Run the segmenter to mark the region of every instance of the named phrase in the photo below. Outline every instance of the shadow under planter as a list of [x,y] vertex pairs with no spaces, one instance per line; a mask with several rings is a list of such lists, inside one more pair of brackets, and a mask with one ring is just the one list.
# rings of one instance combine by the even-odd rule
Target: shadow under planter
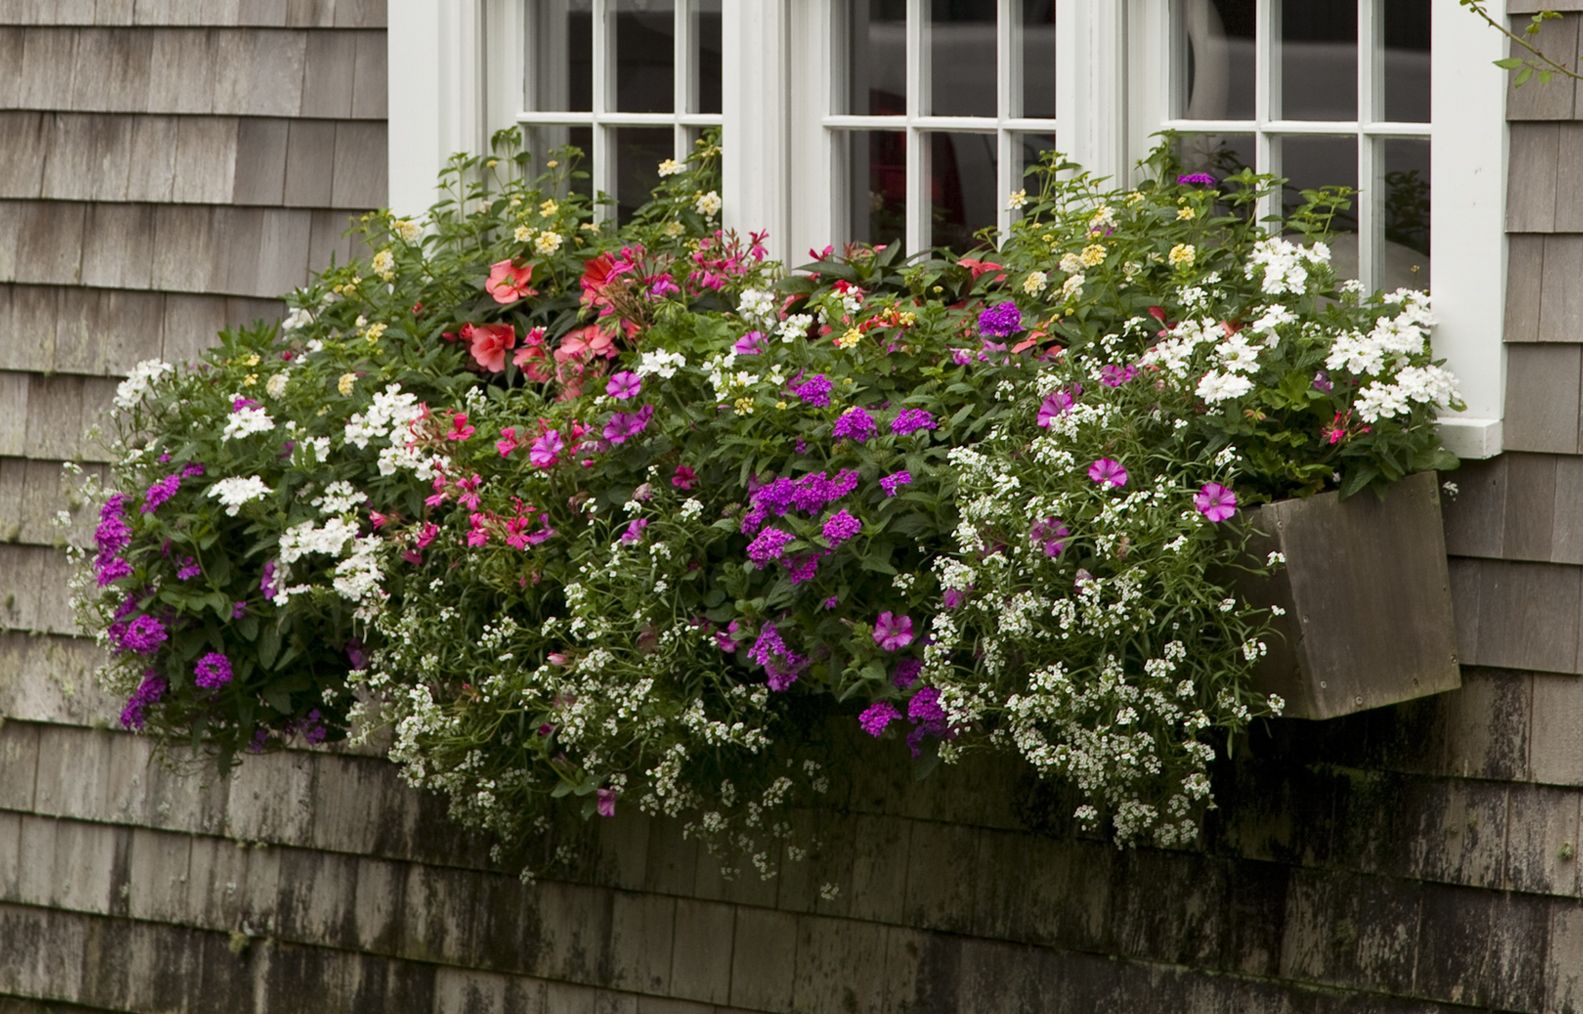
[[1390,486],[1384,500],[1366,492],[1342,501],[1336,492],[1267,504],[1251,514],[1248,552],[1260,560],[1272,551],[1284,554],[1286,565],[1269,578],[1248,578],[1242,588],[1249,601],[1280,606],[1286,613],[1273,621],[1277,632],[1255,674],[1253,688],[1285,698],[1287,717],[1326,719],[1393,704],[1461,687],[1437,474],[1424,471]]

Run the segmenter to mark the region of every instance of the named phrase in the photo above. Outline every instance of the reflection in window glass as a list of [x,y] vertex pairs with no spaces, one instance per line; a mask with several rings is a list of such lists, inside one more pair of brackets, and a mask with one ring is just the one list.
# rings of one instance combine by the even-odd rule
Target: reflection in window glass
[[1357,0],[1282,0],[1280,15],[1281,118],[1297,120],[1349,120],[1357,118]]
[[615,168],[615,196],[617,200],[616,221],[625,223],[649,199],[651,191],[658,183],[658,164],[673,155],[674,137],[669,127],[653,128],[626,127],[611,131],[614,150],[605,154]]
[[1256,147],[1253,135],[1186,134],[1178,137],[1176,151],[1183,173],[1206,173],[1220,181],[1245,169],[1256,168]]
[[1225,119],[1252,120],[1255,115],[1255,0],[1180,0],[1174,6],[1182,80],[1180,117],[1195,119]]
[[1391,0],[1383,5],[1383,118],[1395,122],[1428,122],[1430,118],[1430,0]]
[[905,205],[906,197],[906,135],[899,132],[851,131],[837,135],[844,144],[849,175],[848,196],[849,206],[847,234],[851,241],[878,245],[904,241],[906,233]]
[[1383,206],[1383,286],[1388,289],[1407,286],[1420,288],[1429,286],[1430,216],[1430,145],[1427,139],[1389,139],[1382,142],[1382,174],[1377,187]]
[[614,64],[610,80],[610,92],[613,96],[612,108],[626,112],[669,112],[673,110],[675,42],[674,19],[674,0],[609,0],[612,23],[611,41],[614,47]]
[[531,92],[526,99],[526,108],[547,111],[589,111],[592,107],[592,25],[591,0],[541,0],[534,5],[529,21],[528,53],[533,55],[528,76]]
[[690,91],[688,112],[720,114],[722,110],[721,89],[722,40],[721,0],[690,0],[692,44],[694,51],[690,67]]
[[563,196],[568,191],[592,198],[591,173],[593,140],[591,126],[576,126],[545,125],[524,128],[525,147],[533,157],[530,173],[534,175],[551,170],[547,162],[553,159],[561,163],[556,168],[564,173],[569,163],[565,159],[565,153],[557,151],[570,144],[583,152],[572,170],[573,176],[556,196]]
[[929,134],[927,189],[930,213],[930,246],[944,246],[961,253],[983,244],[972,235],[979,230],[996,224],[998,205],[1004,198],[996,186],[996,140],[994,134],[938,133]]
[[1056,114],[1056,0],[1023,0],[1021,17],[1022,55],[1021,116],[1054,119]]
[[850,0],[847,9],[846,112],[851,114],[902,115],[906,109],[906,0]]
[[[1328,186],[1347,186],[1357,190],[1357,137],[1286,137],[1277,140],[1280,175],[1289,179],[1283,194],[1283,213],[1288,215],[1304,204],[1300,191]],[[1350,209],[1338,212],[1333,219],[1329,243],[1333,252],[1333,264],[1339,278],[1358,277],[1360,262],[1357,209],[1360,196],[1353,194]]]
[[1046,153],[1056,150],[1056,140],[1053,134],[1040,134],[1024,133],[1015,136],[1021,175],[1015,179],[1012,189],[1026,189],[1031,197],[1035,195],[1038,184],[1028,179],[1026,175],[1027,171],[1038,164]]
[[964,4],[954,0],[932,0],[929,18],[925,25],[928,52],[930,113],[937,115],[992,116],[996,114],[996,75],[998,67],[996,33],[996,4]]

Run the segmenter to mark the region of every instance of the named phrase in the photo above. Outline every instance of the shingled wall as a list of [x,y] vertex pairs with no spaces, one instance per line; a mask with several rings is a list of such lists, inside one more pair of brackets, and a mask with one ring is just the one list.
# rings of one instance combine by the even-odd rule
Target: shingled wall
[[[383,5],[350,0],[0,0],[0,717],[0,1014],[53,1010],[561,1012],[672,1014],[737,1011],[1398,1011],[1583,1009],[1583,910],[1578,864],[1583,773],[1583,511],[1583,195],[1583,98],[1567,83],[1512,94],[1507,455],[1464,470],[1448,518],[1466,687],[1431,700],[1319,725],[1278,723],[1218,774],[1221,808],[1195,852],[1123,851],[1067,836],[1059,805],[1011,766],[977,764],[914,784],[894,750],[858,744],[832,806],[798,819],[824,843],[813,862],[786,865],[774,881],[729,881],[671,826],[626,816],[559,834],[582,858],[553,879],[525,886],[447,824],[435,801],[409,792],[378,757],[316,752],[254,758],[228,783],[151,764],[147,742],[105,727],[119,708],[92,687],[93,648],[73,635],[50,516],[63,504],[58,462],[95,451],[79,433],[101,415],[118,376],[140,358],[189,356],[223,323],[278,312],[270,298],[346,248],[339,232],[348,212],[380,204],[385,190]],[[1541,41],[1560,56],[1577,53],[1581,17],[1548,24]]]

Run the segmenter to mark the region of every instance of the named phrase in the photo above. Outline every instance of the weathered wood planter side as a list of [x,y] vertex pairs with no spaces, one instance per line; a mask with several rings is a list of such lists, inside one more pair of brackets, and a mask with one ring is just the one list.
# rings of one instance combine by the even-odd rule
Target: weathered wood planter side
[[1392,486],[1383,500],[1367,492],[1343,501],[1334,493],[1264,505],[1251,515],[1250,552],[1261,559],[1274,550],[1284,554],[1287,564],[1272,578],[1250,582],[1245,591],[1252,599],[1281,606],[1287,613],[1274,621],[1278,632],[1255,675],[1254,688],[1286,699],[1286,716],[1317,719],[1334,717],[1458,688],[1461,684],[1436,473],[1416,474]]

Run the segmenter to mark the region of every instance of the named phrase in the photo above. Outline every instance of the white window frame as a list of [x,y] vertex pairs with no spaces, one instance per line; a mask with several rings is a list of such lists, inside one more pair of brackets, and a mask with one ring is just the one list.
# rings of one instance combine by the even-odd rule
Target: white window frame
[[[722,11],[725,222],[732,227],[770,230],[772,252],[789,263],[839,237],[837,185],[847,174],[836,164],[831,127],[903,126],[910,132],[961,126],[998,131],[1000,180],[1012,172],[1006,131],[1022,129],[1016,119],[964,120],[916,116],[921,69],[910,60],[907,118],[832,116],[832,0],[725,0]],[[1504,73],[1492,64],[1505,54],[1501,36],[1458,7],[1457,0],[1432,0],[1432,103],[1431,145],[1431,240],[1437,352],[1459,376],[1467,409],[1441,420],[1446,446],[1464,458],[1488,458],[1501,451],[1506,359],[1502,340],[1506,261],[1504,209],[1507,156]],[[434,173],[452,150],[483,150],[492,127],[524,120],[545,123],[547,114],[523,112],[522,0],[402,0],[390,9],[390,203],[398,212],[415,213],[431,204]],[[1132,165],[1152,144],[1149,135],[1170,122],[1168,0],[1060,0],[1057,18],[1057,147],[1097,174],[1129,180]],[[919,193],[921,145],[909,144],[909,192]],[[909,236],[921,235],[922,201],[908,201]],[[681,136],[690,114],[651,114]],[[1504,17],[1503,0],[1493,0],[1490,14]],[[623,122],[650,119],[644,114],[618,114]],[[908,0],[912,13],[924,11],[924,0]],[[1009,13],[1012,0],[996,0]]]

